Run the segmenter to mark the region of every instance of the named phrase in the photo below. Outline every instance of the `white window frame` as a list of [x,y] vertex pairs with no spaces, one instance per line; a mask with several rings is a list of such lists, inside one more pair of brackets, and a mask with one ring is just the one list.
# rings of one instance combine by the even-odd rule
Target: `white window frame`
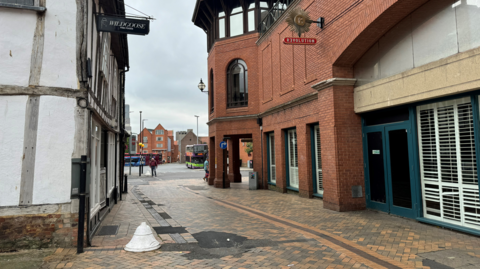
[[[478,182],[474,182],[464,183],[464,179],[467,172],[473,170],[470,174],[477,175],[476,159],[475,154],[470,158],[474,158],[474,162],[469,162],[471,166],[466,166],[462,159],[463,158],[460,143],[460,134],[473,136],[473,141],[469,144],[473,145],[473,153],[475,153],[475,138],[473,134],[474,123],[473,122],[473,109],[470,96],[458,99],[419,106],[417,108],[417,119],[420,166],[421,183],[423,210],[423,214],[425,218],[436,220],[457,225],[476,229],[480,229],[480,208]],[[472,125],[471,128],[466,128],[460,129],[459,106],[467,104],[470,104]],[[439,109],[444,109],[450,106],[453,107],[453,123],[444,117],[439,118]],[[452,170],[456,169],[457,174],[450,174],[446,173],[445,152],[450,152],[452,160]],[[433,111],[433,122],[421,117],[421,112],[430,110],[430,118]],[[440,203],[440,210],[431,207],[427,207],[427,200],[433,202]],[[445,140],[447,132],[451,132],[454,127],[454,135],[453,139]],[[475,208],[478,214],[466,212],[464,207]],[[447,182],[443,177],[448,178],[454,178],[458,182]],[[449,144],[446,148],[448,141],[454,142],[454,145]],[[447,151],[453,147],[456,151]],[[430,162],[423,162],[429,157]],[[440,119],[443,125],[438,124]],[[430,143],[422,147],[426,142]],[[427,185],[433,186],[427,189]],[[441,215],[437,216],[432,213]],[[455,219],[450,216],[454,215]]]
[[323,195],[324,190],[323,187],[323,172],[322,168],[321,147],[321,141],[320,134],[319,125],[315,125],[317,126],[314,126],[314,140],[315,152],[314,150],[315,156],[315,170],[316,190],[317,194]]
[[163,137],[156,137],[156,141],[163,141],[164,140]]
[[100,209],[100,175],[101,167],[100,167],[101,149],[102,127],[94,120],[92,120],[91,149],[91,182],[90,187],[91,197],[91,204],[90,217],[93,217]]
[[164,135],[164,130],[156,130],[155,133],[157,135]]
[[157,148],[163,148],[163,144],[157,144]]
[[272,183],[276,184],[276,169],[275,150],[275,136],[273,132],[269,134],[269,159],[270,179],[270,183]]
[[[298,189],[299,187],[298,163],[298,142],[296,129],[291,129],[287,131],[288,154],[289,178],[289,187]],[[291,158],[292,156],[291,152],[293,151],[295,152],[293,155],[293,159]],[[292,136],[293,138],[293,144],[292,141]]]

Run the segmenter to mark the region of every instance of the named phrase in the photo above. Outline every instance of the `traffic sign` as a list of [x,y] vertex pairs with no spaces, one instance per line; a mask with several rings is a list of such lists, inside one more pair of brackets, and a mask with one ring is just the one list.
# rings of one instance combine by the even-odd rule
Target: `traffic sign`
[[222,149],[226,149],[227,147],[227,142],[223,141],[220,143],[220,148]]

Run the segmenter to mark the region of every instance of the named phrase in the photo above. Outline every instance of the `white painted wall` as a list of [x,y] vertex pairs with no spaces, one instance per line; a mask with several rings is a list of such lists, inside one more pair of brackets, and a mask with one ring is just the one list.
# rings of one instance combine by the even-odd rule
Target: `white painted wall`
[[76,9],[77,11],[76,1],[54,0],[47,0],[46,4],[45,35],[44,52],[42,64],[42,69],[40,81],[40,85],[45,86],[79,89],[76,71]]
[[22,161],[24,137],[25,116],[26,110],[27,96],[0,96],[0,150],[2,158],[0,162],[0,206],[13,206],[19,204],[20,188],[22,165]]
[[7,85],[28,86],[30,71],[30,66],[33,42],[34,33],[36,25],[37,16],[35,11],[28,11],[5,8],[0,8],[0,80],[0,84]]
[[64,203],[70,201],[71,176],[71,160],[74,147],[75,122],[74,117],[76,103],[76,99],[48,96],[42,96],[40,99],[37,139],[33,196],[33,204],[41,204]]

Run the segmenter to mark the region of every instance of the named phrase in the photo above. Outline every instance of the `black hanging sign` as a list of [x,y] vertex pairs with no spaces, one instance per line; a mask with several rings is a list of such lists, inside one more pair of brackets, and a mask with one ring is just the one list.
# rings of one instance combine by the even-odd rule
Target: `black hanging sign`
[[97,30],[104,32],[111,32],[127,34],[142,35],[147,35],[149,32],[149,20],[127,19],[127,18],[111,16],[101,15],[97,15]]

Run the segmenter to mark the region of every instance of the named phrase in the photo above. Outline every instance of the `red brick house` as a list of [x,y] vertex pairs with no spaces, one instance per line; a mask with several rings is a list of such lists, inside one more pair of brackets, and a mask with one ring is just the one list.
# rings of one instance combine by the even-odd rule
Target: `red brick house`
[[[432,224],[480,234],[479,172],[480,130],[479,126],[480,68],[480,38],[471,22],[478,19],[478,6],[467,1],[431,0],[345,0],[331,1],[309,0],[247,0],[243,1],[197,0],[192,21],[207,33],[208,62],[209,128],[210,162],[218,165],[210,173],[209,184],[221,188],[224,165],[223,152],[218,145],[226,140],[229,147],[229,173],[226,186],[241,181],[238,148],[241,139],[252,139],[254,151],[253,161],[260,188],[296,194],[304,198],[320,197],[325,208],[338,211],[361,210],[370,208]],[[318,39],[314,45],[292,45],[283,43],[285,39],[298,37],[284,21],[296,9],[306,10],[312,20],[326,19],[322,28],[314,22],[302,37]]]

